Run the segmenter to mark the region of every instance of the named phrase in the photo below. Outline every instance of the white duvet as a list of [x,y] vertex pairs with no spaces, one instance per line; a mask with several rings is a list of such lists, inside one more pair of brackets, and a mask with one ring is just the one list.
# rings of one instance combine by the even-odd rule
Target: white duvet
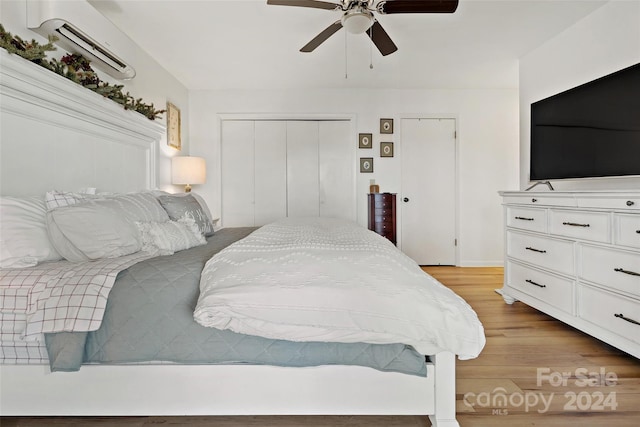
[[208,261],[202,273],[199,298],[194,314],[195,321],[205,326],[274,339],[302,341],[389,343],[404,343],[427,355],[446,350],[457,354],[460,359],[476,358],[485,344],[483,327],[472,308],[460,297],[421,270],[419,266],[384,238],[352,222],[330,218],[314,218],[296,219],[290,218],[265,226],[220,252]]

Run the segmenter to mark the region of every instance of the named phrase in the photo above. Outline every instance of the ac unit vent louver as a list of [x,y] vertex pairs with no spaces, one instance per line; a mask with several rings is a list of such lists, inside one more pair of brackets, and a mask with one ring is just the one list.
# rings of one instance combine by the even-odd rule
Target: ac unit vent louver
[[118,69],[122,72],[126,69],[127,65],[121,60],[103,48],[88,37],[68,24],[65,24],[56,30],[62,37],[65,37],[73,42],[82,48],[92,52],[96,56],[100,55],[102,60],[106,62],[114,68]]
[[[81,54],[91,61],[93,66],[115,78],[123,80],[130,79],[135,76],[135,71],[122,57],[128,55],[133,58],[136,47],[132,41],[105,17],[85,1],[39,0],[27,0],[27,27],[45,36],[53,35],[58,38],[57,44],[69,52]],[[91,36],[80,28],[90,29]],[[122,52],[117,54],[113,52]]]

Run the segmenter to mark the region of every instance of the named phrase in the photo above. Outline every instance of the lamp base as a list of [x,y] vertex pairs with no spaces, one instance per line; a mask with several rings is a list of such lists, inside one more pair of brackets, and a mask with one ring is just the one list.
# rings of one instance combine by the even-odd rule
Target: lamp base
[[186,184],[185,187],[185,192],[187,193],[191,192],[192,188],[190,184]]

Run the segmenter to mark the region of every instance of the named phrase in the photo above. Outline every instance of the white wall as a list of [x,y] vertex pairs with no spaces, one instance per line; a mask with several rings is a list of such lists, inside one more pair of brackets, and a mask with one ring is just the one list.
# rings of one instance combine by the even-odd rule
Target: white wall
[[[134,58],[126,58],[138,72],[136,78],[125,83],[125,89],[162,109],[168,100],[181,108],[183,125],[182,133],[183,149],[180,153],[166,146],[166,141],[161,141],[158,169],[158,186],[164,189],[179,189],[170,185],[170,157],[179,154],[201,155],[207,159],[209,176],[207,184],[195,188],[207,198],[215,214],[220,214],[220,144],[218,114],[228,113],[303,114],[342,114],[356,118],[353,140],[356,145],[358,131],[374,133],[375,150],[358,150],[358,157],[373,156],[375,160],[375,173],[357,175],[358,215],[359,223],[366,224],[366,197],[370,179],[374,178],[384,191],[401,193],[400,144],[398,132],[391,139],[396,145],[396,157],[381,159],[377,147],[381,139],[378,131],[380,117],[394,118],[398,126],[401,118],[415,115],[453,117],[457,119],[459,143],[458,161],[459,165],[459,265],[501,265],[503,256],[502,213],[497,191],[518,188],[518,93],[516,89],[476,90],[389,90],[373,89],[293,91],[238,91],[190,92],[140,48]],[[26,28],[25,0],[1,0],[0,6],[1,21],[7,30],[26,39],[33,38],[44,41],[42,37]],[[59,50],[53,55],[59,58],[63,52]]]
[[[640,62],[640,1],[611,1],[548,42],[521,58],[520,65],[520,186],[523,190],[529,183],[530,104],[539,100]],[[640,178],[614,178],[552,181],[556,190],[640,189]]]
[[[182,123],[182,140],[183,148],[180,152],[166,145],[166,136],[160,142],[157,173],[158,171],[157,183],[160,188],[167,190],[181,189],[170,184],[170,158],[178,154],[189,154],[189,115],[188,92],[185,86],[172,76],[144,51],[136,46],[136,51],[133,58],[123,58],[132,65],[137,73],[134,79],[127,81],[117,81],[98,71],[101,79],[116,84],[125,84],[123,91],[127,91],[136,98],[142,98],[145,103],[153,103],[157,110],[165,109],[167,101],[171,102],[181,109]],[[0,5],[0,21],[7,31],[24,39],[35,39],[42,43],[46,43],[46,39],[26,27],[26,0],[1,0]],[[49,58],[61,58],[65,52],[60,48],[55,51],[49,53]],[[164,124],[166,116],[162,115],[159,120]],[[91,183],[85,183],[81,186],[91,186]],[[76,189],[60,189],[64,190],[78,190]]]
[[[352,90],[272,91],[191,91],[190,96],[190,120],[191,154],[206,157],[209,171],[207,184],[194,188],[204,196],[217,216],[221,211],[220,186],[220,114],[257,114],[287,116],[308,115],[337,115],[354,116],[356,121],[353,143],[357,145],[357,133],[374,133],[374,150],[358,150],[358,157],[374,157],[374,173],[357,175],[358,219],[361,224],[366,225],[366,195],[369,189],[369,179],[375,179],[382,191],[395,192],[401,197],[400,142],[398,131],[400,118],[417,115],[455,117],[458,125],[459,149],[459,263],[466,266],[501,265],[503,256],[502,212],[497,190],[516,189],[518,184],[518,95],[515,89],[493,90],[399,90],[356,89]],[[382,138],[379,133],[379,118],[395,118],[396,134]],[[395,142],[396,158],[379,158],[379,144],[381,140]]]

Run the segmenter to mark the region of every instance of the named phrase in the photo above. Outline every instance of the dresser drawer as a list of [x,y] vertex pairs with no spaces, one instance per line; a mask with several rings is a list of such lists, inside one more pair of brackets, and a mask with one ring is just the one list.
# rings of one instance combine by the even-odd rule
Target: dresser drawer
[[581,245],[580,250],[580,278],[614,289],[626,292],[630,294],[640,296],[640,253],[623,251],[607,248],[588,245]]
[[507,263],[507,282],[508,286],[519,290],[546,303],[566,312],[573,315],[574,290],[574,281],[562,278],[509,261]]
[[376,197],[374,203],[375,209],[391,209],[392,207],[392,201],[391,197]]
[[555,235],[606,243],[610,243],[610,214],[601,212],[583,212],[564,210],[550,210],[549,233]]
[[614,234],[614,243],[618,245],[631,247],[634,248],[640,248],[640,215],[622,214],[614,214],[614,225],[615,229]]
[[390,208],[374,208],[374,214],[377,216],[389,216],[393,215],[393,210]]
[[373,231],[386,237],[392,236],[394,232],[394,224],[389,222],[379,222],[374,225]]
[[611,209],[633,209],[640,210],[640,198],[637,194],[633,194],[626,197],[622,196],[610,197],[581,197],[577,199],[577,203],[579,207],[581,207]]
[[393,223],[393,217],[391,216],[380,216],[376,215],[375,218],[375,223],[387,223],[392,225]]
[[574,243],[570,241],[519,233],[509,230],[507,232],[507,256],[548,269],[571,275],[574,274]]
[[526,230],[545,233],[546,232],[547,214],[547,209],[541,209],[510,206],[506,208],[506,216],[507,214],[506,222],[508,227],[516,228]]
[[386,235],[393,232],[393,223],[385,222],[377,222],[374,226],[374,231],[379,234],[382,234]]
[[537,194],[531,193],[527,195],[520,195],[518,196],[508,195],[503,198],[505,204],[518,204],[536,206],[558,206],[573,207],[577,205],[573,197],[567,196],[552,196],[544,194]]
[[585,320],[599,327],[633,341],[640,342],[640,325],[633,322],[640,322],[640,302],[587,286],[581,285],[579,288],[579,303],[578,315]]

